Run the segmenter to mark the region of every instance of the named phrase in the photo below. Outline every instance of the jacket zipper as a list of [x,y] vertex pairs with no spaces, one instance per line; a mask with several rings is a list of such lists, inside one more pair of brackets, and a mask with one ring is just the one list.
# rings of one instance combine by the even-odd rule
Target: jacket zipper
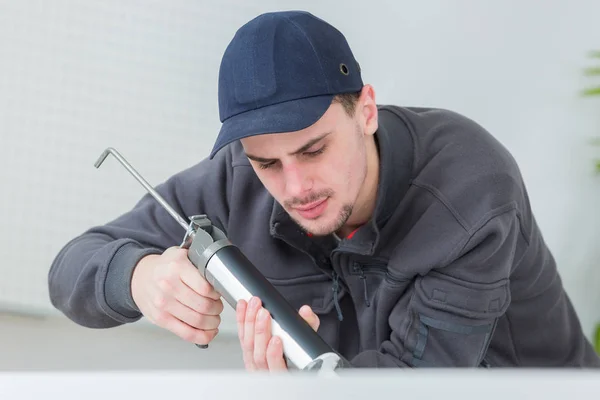
[[374,263],[369,263],[363,264],[355,263],[353,267],[353,274],[364,275],[368,275],[370,270],[371,271],[385,274],[385,279],[392,283],[399,283],[406,282],[409,278],[401,278],[392,276],[388,271],[387,265],[385,265]]
[[367,307],[370,307],[370,302],[368,297],[368,291],[367,278],[363,269],[358,263],[354,263],[353,266],[353,274],[357,274],[355,273],[358,272],[359,276],[363,283],[363,288],[364,300]]

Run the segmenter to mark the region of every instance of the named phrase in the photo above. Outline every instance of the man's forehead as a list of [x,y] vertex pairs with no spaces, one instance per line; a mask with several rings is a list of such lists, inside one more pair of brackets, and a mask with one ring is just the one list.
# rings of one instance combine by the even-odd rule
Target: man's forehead
[[[242,142],[243,147],[248,158],[259,161],[270,160],[285,155],[296,155],[309,149],[314,145],[320,142],[333,133],[332,131],[320,132],[310,132],[310,133],[299,131],[299,132],[267,134],[257,136],[243,139],[246,143]],[[297,135],[296,137],[291,136]]]

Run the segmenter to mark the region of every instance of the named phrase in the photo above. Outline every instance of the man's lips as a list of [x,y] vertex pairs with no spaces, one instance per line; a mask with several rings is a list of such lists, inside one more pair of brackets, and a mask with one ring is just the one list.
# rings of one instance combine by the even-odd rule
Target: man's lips
[[322,214],[323,214],[327,207],[328,202],[328,198],[315,202],[303,205],[299,207],[293,209],[301,216],[306,219],[314,219],[318,218]]
[[321,200],[304,205],[300,206],[292,207],[296,210],[301,211],[307,211],[312,209],[318,206],[326,200],[327,199],[321,199]]

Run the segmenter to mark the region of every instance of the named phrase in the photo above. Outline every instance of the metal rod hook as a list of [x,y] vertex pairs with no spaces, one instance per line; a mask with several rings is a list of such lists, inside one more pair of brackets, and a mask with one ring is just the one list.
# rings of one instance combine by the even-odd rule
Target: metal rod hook
[[184,220],[154,189],[125,159],[117,150],[109,146],[100,156],[94,165],[98,169],[110,153],[135,177],[135,178],[167,211],[187,232],[190,224]]

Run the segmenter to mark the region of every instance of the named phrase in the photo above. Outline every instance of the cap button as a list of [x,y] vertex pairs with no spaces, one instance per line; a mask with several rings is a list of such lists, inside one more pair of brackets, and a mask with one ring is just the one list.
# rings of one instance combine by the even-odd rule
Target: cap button
[[347,76],[348,74],[349,76],[349,70],[345,63],[341,63],[340,65],[340,69],[341,73]]

